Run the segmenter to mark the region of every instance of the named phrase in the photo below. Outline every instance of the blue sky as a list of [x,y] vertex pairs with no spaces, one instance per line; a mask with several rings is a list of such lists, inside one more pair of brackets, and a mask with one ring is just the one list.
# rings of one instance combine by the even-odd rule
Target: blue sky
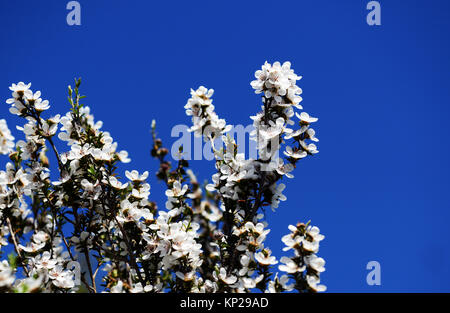
[[[82,90],[96,117],[119,143],[119,148],[128,150],[133,161],[120,170],[132,169],[156,171],[156,164],[149,156],[151,141],[149,130],[151,119],[156,119],[160,136],[169,145],[177,139],[169,136],[173,124],[190,124],[183,108],[191,87],[202,85],[216,89],[214,100],[218,114],[232,124],[250,124],[250,118],[260,107],[260,98],[254,94],[249,84],[255,71],[266,61],[290,61],[298,74],[302,75],[303,105],[306,111],[320,119],[316,126],[320,153],[302,162],[285,190],[288,200],[268,216],[271,232],[267,241],[277,256],[281,255],[281,238],[290,223],[311,220],[326,236],[319,254],[328,261],[322,279],[331,292],[408,292],[413,291],[450,292],[450,198],[449,134],[450,72],[450,2],[437,0],[381,1],[382,25],[371,27],[366,24],[366,1],[165,1],[81,1],[81,26],[67,26],[66,21],[66,1],[30,0],[19,5],[12,1],[0,1],[0,98],[7,99],[10,94],[8,86],[15,81],[32,82],[33,90],[41,90],[52,106],[50,113],[65,113],[68,109],[66,90],[76,76],[83,77]],[[373,259],[381,264],[381,286],[368,286],[366,264]],[[190,163],[200,179],[209,179],[214,170],[212,162],[196,161]],[[15,136],[20,137],[13,125],[24,123],[8,113],[8,104],[0,107],[0,118],[6,119]],[[152,197],[164,206],[163,185],[151,177]]]

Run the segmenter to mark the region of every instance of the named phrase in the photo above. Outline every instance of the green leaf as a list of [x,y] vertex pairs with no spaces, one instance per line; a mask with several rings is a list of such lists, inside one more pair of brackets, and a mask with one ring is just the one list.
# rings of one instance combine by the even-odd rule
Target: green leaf
[[17,257],[14,253],[10,253],[8,256],[8,261],[10,266],[14,269],[17,267]]
[[88,170],[88,171],[91,175],[95,177],[96,176],[96,172],[93,166],[91,166]]

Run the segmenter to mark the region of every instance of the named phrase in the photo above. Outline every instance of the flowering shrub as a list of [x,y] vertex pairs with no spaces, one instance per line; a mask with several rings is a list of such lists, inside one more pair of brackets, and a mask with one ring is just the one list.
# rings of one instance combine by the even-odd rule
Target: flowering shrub
[[[63,116],[43,116],[50,107],[48,100],[42,100],[40,91],[32,92],[28,83],[11,84],[12,97],[6,101],[11,105],[10,112],[25,119],[25,126],[16,128],[25,134],[24,140],[15,141],[4,120],[0,120],[0,153],[9,155],[10,160],[0,175],[0,251],[4,254],[0,266],[0,292],[71,292],[80,291],[99,292],[248,292],[258,290],[265,292],[282,292],[289,291],[308,292],[325,291],[325,286],[320,284],[320,273],[324,271],[324,260],[316,256],[322,236],[317,227],[301,223],[289,226],[289,233],[282,238],[286,251],[292,250],[291,255],[282,257],[279,263],[264,242],[269,232],[264,217],[264,207],[277,208],[286,198],[282,193],[286,186],[280,180],[293,178],[292,172],[300,160],[317,153],[315,132],[310,125],[318,120],[304,112],[299,113],[302,91],[296,84],[299,79],[288,63],[266,63],[255,74],[256,79],[250,84],[262,98],[262,111],[251,117],[255,128],[251,138],[257,141],[258,159],[247,159],[237,151],[234,139],[226,134],[232,127],[216,114],[212,100],[213,90],[202,87],[192,91],[185,107],[186,114],[192,117],[191,131],[211,143],[217,171],[212,177],[212,183],[202,186],[184,159],[174,164],[167,160],[168,150],[156,136],[155,122],[152,122],[153,145],[151,153],[160,163],[156,176],[166,184],[166,210],[160,210],[150,197],[150,186],[147,182],[148,172],[125,171],[126,181],[118,176],[117,169],[120,164],[130,162],[127,151],[117,151],[117,144],[108,132],[101,130],[102,122],[96,122],[88,107],[81,104],[80,80],[76,80],[74,88],[69,86],[70,111]],[[59,172],[52,182],[47,152],[54,154],[57,164],[51,168]],[[65,141],[68,148],[63,152],[57,151],[55,140]],[[6,256],[4,246],[12,246],[14,252]],[[223,139],[224,147],[217,147],[216,138]],[[81,260],[86,266],[80,270]]]

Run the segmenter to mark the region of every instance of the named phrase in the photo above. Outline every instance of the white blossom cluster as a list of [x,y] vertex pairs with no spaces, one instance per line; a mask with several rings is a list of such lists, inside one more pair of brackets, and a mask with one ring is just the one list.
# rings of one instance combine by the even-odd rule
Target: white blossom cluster
[[[301,89],[295,84],[299,78],[287,62],[282,65],[277,62],[272,65],[265,63],[251,85],[263,98],[262,111],[252,118],[255,127],[254,138],[258,143],[259,155],[258,159],[249,159],[237,152],[235,139],[227,134],[232,127],[219,118],[212,103],[213,90],[202,87],[191,91],[191,97],[185,106],[186,114],[192,117],[193,125],[190,130],[212,144],[217,172],[213,175],[211,184],[201,185],[186,161],[181,158],[176,165],[167,160],[168,151],[156,136],[156,124],[152,123],[153,144],[151,154],[160,164],[156,177],[167,185],[165,209],[160,210],[151,197],[148,171],[126,170],[122,179],[117,171],[120,164],[131,162],[126,151],[119,151],[110,133],[101,130],[102,122],[94,119],[89,107],[82,104],[84,97],[79,94],[80,80],[76,80],[74,89],[69,86],[70,111],[64,115],[43,116],[50,108],[49,101],[41,99],[41,92],[32,92],[30,84],[19,83],[11,85],[12,97],[6,101],[11,105],[10,112],[25,119],[25,125],[16,128],[25,135],[16,143],[4,120],[0,120],[0,153],[9,155],[10,160],[0,174],[0,292],[148,292],[251,292],[257,289],[263,292],[280,292],[296,290],[300,292],[324,291],[325,287],[319,284],[324,261],[316,255],[322,237],[317,228],[304,225],[290,226],[291,233],[283,238],[284,243],[295,251],[295,256],[277,259],[264,242],[270,231],[264,215],[264,207],[277,208],[286,198],[282,193],[286,186],[279,182],[283,177],[290,178],[297,161],[317,152],[315,132],[309,125],[317,120],[305,112],[297,113],[293,109],[301,109]],[[3,246],[11,245],[14,252],[5,258]],[[293,130],[294,115],[298,117],[298,130]],[[48,153],[53,154],[56,164],[50,164]],[[284,275],[272,272],[276,265]],[[217,139],[221,139],[225,146],[217,145]],[[277,153],[283,148],[282,157]]]
[[[265,206],[269,206],[273,209],[278,208],[280,201],[285,201],[286,197],[282,193],[287,185],[277,182],[284,177],[293,178],[292,172],[299,160],[319,152],[313,142],[319,141],[310,125],[318,120],[305,112],[295,112],[295,108],[301,110],[301,89],[296,83],[301,78],[294,73],[289,62],[281,64],[277,61],[272,65],[266,62],[255,74],[256,80],[250,83],[257,94],[262,94],[263,103],[262,111],[252,117],[254,129],[252,134],[259,151],[259,159],[246,159],[244,154],[238,153],[235,140],[226,133],[232,128],[215,114],[212,100],[213,90],[202,86],[196,90],[191,90],[191,96],[185,107],[187,115],[192,116],[193,125],[190,130],[210,141],[216,158],[217,173],[212,176],[212,183],[206,186],[207,191],[216,194],[216,198],[220,200],[223,213],[224,235],[233,244],[221,253],[223,259],[229,258],[228,262],[241,264],[226,271],[232,289],[240,291],[267,284],[270,276],[264,268],[277,263],[270,251],[262,243],[265,237],[265,224],[258,222],[258,211]],[[277,281],[289,287],[287,276],[283,276]],[[221,136],[223,147],[218,146],[215,139]],[[284,146],[284,159],[277,153]],[[298,129],[292,129],[295,124],[294,117],[298,118]],[[293,284],[291,288],[285,288],[282,290],[293,290]],[[234,250],[231,254],[228,250]],[[255,269],[259,274],[255,275]],[[223,267],[219,270],[223,272]]]
[[325,259],[316,256],[317,251],[318,253],[320,243],[324,238],[318,227],[303,224],[299,224],[296,226],[290,225],[289,229],[291,233],[283,237],[282,240],[286,246],[283,250],[286,251],[293,249],[295,253],[293,257],[282,257],[280,261],[284,264],[279,266],[279,270],[287,273],[297,282],[295,287],[299,290],[304,290],[304,289],[321,292],[326,290],[326,286],[320,284],[320,273],[324,272]]

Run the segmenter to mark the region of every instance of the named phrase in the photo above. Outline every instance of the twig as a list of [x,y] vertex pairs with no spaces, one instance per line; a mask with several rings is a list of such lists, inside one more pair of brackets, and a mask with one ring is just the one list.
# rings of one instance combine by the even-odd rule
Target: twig
[[11,236],[15,249],[16,252],[19,257],[21,265],[28,277],[29,273],[29,272],[25,265],[24,265],[21,253],[20,254],[20,249],[16,240],[15,233],[12,227],[9,217],[6,219],[7,221],[8,226]]

